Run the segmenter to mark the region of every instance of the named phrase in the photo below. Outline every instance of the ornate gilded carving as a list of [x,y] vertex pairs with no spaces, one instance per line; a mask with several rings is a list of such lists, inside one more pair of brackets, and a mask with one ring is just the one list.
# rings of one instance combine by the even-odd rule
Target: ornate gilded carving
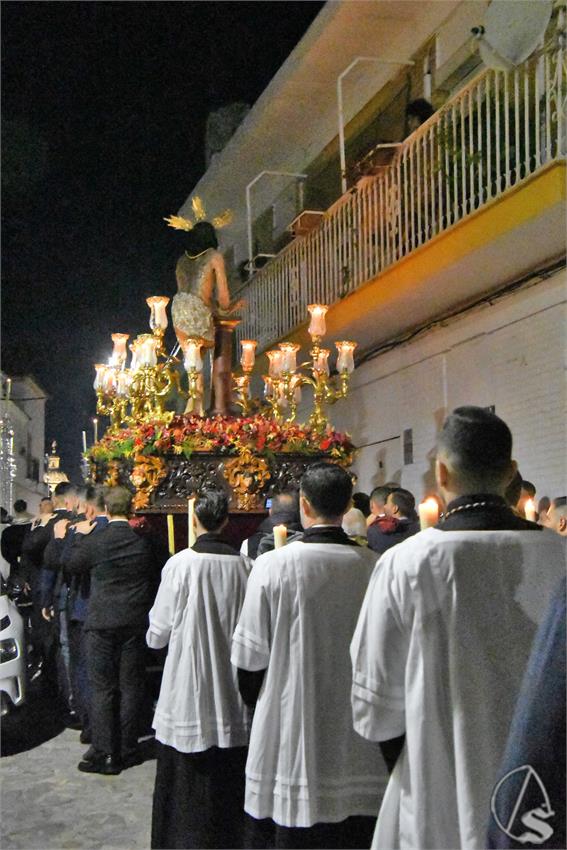
[[270,469],[266,460],[253,453],[249,448],[243,448],[237,457],[229,461],[225,464],[223,472],[235,496],[237,510],[252,510],[260,507],[260,499],[264,485],[271,477]]
[[120,482],[120,478],[121,466],[120,461],[115,460],[109,462],[106,471],[106,475],[104,481],[104,486],[117,486]]
[[149,457],[139,454],[134,458],[135,464],[130,475],[130,480],[136,489],[136,491],[133,501],[133,506],[135,510],[140,510],[149,506],[151,495],[160,482],[167,476],[167,466],[162,458],[153,456]]

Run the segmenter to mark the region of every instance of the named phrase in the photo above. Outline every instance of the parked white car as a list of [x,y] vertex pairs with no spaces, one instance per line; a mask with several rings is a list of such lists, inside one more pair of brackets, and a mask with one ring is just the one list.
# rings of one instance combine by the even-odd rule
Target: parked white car
[[0,681],[1,715],[7,714],[11,706],[18,706],[25,700],[26,680],[26,668],[24,623],[15,603],[3,591],[0,595]]

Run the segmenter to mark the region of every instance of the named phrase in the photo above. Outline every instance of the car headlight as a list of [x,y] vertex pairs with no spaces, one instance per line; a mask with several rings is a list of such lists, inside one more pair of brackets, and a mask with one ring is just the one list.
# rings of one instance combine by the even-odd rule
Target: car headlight
[[10,661],[18,656],[18,646],[16,640],[12,639],[0,640],[0,664]]
[[9,627],[11,623],[11,618],[7,615],[0,619],[0,631],[2,631]]

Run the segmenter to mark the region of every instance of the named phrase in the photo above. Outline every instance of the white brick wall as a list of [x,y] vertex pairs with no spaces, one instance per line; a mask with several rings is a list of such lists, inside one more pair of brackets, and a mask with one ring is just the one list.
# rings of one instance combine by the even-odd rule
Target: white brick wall
[[[462,404],[495,405],[496,413],[508,423],[514,435],[514,453],[523,477],[534,482],[539,495],[555,496],[567,494],[566,454],[567,436],[565,367],[566,353],[567,273],[563,271],[548,280],[478,309],[367,363],[356,370],[349,401],[336,404],[330,417],[337,428],[348,430],[362,449],[355,464],[360,489],[369,492],[372,487],[389,480],[398,480],[419,498],[432,487],[435,435],[447,412]],[[414,464],[403,466],[401,434],[404,428],[413,428]]]

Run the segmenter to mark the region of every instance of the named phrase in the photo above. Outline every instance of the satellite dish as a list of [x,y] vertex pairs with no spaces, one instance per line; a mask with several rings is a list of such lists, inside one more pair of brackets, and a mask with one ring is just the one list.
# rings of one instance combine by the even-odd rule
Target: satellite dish
[[472,32],[479,43],[479,52],[485,65],[493,69],[508,71],[526,60],[536,49],[543,39],[552,14],[553,0],[493,0],[485,13],[484,25],[473,28]]

